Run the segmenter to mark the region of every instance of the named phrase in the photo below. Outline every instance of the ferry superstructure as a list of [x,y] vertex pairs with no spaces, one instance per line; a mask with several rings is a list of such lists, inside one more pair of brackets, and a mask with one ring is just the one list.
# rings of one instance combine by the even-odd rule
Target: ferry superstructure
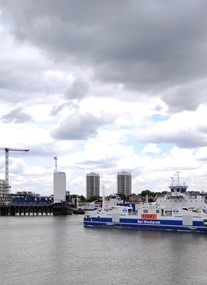
[[192,232],[207,233],[207,204],[204,195],[188,193],[186,191],[188,187],[184,183],[182,186],[179,182],[179,173],[177,173],[177,181],[173,181],[169,187],[171,191],[163,197],[157,198],[156,202],[150,203],[148,201],[140,203],[138,206],[138,212],[134,212],[132,205],[125,205],[116,203],[113,207],[105,207],[104,205],[96,211],[86,213],[83,222],[85,227],[101,227],[124,228],[156,230],[181,231]]

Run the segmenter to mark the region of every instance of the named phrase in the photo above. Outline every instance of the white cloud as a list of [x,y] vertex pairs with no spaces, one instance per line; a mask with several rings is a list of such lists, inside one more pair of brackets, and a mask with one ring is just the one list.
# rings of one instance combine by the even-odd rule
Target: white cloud
[[[85,174],[90,171],[99,171],[107,192],[116,191],[116,177],[117,171],[126,169],[132,172],[134,193],[148,188],[154,191],[165,190],[175,170],[180,169],[183,177],[192,184],[194,190],[204,189],[207,182],[206,151],[207,142],[206,105],[206,43],[207,33],[205,28],[206,18],[205,12],[206,2],[201,0],[198,4],[190,0],[182,2],[182,9],[177,7],[178,1],[159,2],[158,6],[141,1],[126,1],[120,5],[119,1],[107,1],[102,5],[90,0],[84,5],[82,0],[54,2],[48,6],[48,0],[40,1],[20,1],[17,7],[15,1],[0,1],[0,39],[1,43],[0,62],[0,111],[1,147],[29,148],[30,152],[24,156],[21,152],[10,159],[10,174],[13,191],[26,190],[43,194],[52,194],[52,176],[54,165],[53,156],[58,155],[59,168],[67,173],[67,186],[71,192],[85,195]],[[0,157],[1,176],[4,177],[4,151]]]
[[156,144],[151,143],[147,145],[143,148],[142,153],[147,153],[145,154],[150,153],[148,154],[152,153],[150,154],[157,153],[161,152],[161,149],[156,146]]
[[164,143],[174,145],[184,148],[191,148],[202,147],[207,144],[207,137],[206,133],[207,125],[205,120],[203,119],[207,110],[207,106],[203,105],[195,111],[190,112],[188,111],[183,112],[172,115],[169,119],[162,121],[155,122],[151,121],[146,121],[145,128],[139,128],[137,137],[140,142]]

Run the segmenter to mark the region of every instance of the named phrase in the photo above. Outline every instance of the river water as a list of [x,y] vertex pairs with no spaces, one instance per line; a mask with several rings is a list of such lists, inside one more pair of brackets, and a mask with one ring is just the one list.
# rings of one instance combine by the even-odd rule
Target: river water
[[207,235],[199,234],[146,231],[111,229],[99,229],[85,228],[82,224],[83,215],[71,216],[32,216],[0,217],[0,284],[5,285],[54,285],[78,285],[82,284],[87,285],[129,285],[145,285],[153,284],[166,285],[170,284],[185,285],[198,285],[207,284]]

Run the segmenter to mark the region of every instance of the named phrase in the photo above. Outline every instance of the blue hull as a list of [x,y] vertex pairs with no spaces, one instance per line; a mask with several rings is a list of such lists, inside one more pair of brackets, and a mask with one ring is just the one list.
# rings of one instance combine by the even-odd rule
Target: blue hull
[[207,227],[203,226],[201,222],[194,222],[192,226],[190,226],[182,225],[182,221],[174,220],[168,221],[170,220],[163,220],[149,221],[138,219],[120,219],[120,222],[112,222],[112,219],[108,218],[84,218],[83,222],[85,227],[107,228],[114,228],[127,229],[148,230],[170,231],[181,231],[186,232],[203,233],[207,233]]

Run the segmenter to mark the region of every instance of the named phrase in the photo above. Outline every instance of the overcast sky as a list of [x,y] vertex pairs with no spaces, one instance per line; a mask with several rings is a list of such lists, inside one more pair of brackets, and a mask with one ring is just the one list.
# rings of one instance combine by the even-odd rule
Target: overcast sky
[[[67,180],[67,189],[73,194],[86,195],[86,174],[93,171],[99,173],[107,195],[116,192],[116,176],[118,171],[130,171],[132,175],[132,193],[139,193],[143,190],[160,191],[166,190],[176,170],[181,170],[181,179],[193,190],[207,191],[207,27],[207,1],[203,0],[107,0],[103,1],[99,0],[0,0],[0,147],[29,149],[29,153],[9,151],[9,178],[12,191],[31,191],[45,196],[53,193],[54,156],[58,157],[58,170],[66,172]],[[0,179],[5,179],[5,154],[1,149],[0,158]]]

